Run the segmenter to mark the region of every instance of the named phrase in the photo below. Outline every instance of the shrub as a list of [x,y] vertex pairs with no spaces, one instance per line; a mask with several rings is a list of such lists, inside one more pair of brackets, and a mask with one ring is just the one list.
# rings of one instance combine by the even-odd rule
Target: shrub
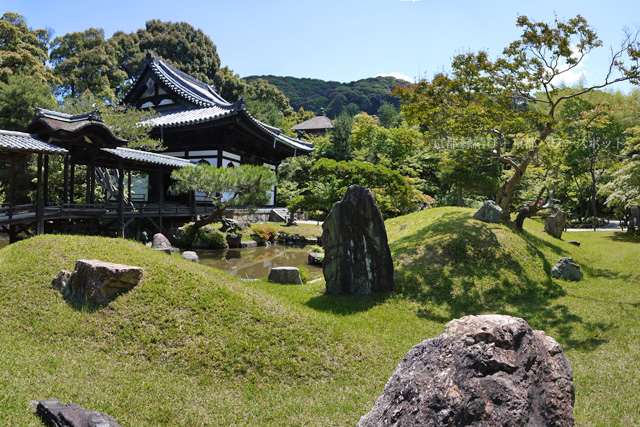
[[253,225],[251,228],[251,233],[262,239],[266,241],[274,242],[279,234],[278,230],[274,226],[264,225],[261,226],[257,225]]
[[222,249],[228,247],[226,241],[225,235],[214,228],[209,226],[206,226],[199,229],[194,229],[192,221],[180,228],[183,233],[184,242],[190,246],[196,243],[203,244],[210,248],[217,249]]
[[300,276],[303,283],[307,283],[312,279],[311,274],[308,269],[308,268],[302,265],[300,265],[296,268],[298,268],[300,272]]

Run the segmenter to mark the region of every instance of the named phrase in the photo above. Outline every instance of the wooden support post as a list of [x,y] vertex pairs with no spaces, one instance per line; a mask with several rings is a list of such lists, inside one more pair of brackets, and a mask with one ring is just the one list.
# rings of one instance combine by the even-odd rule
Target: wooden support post
[[131,205],[132,203],[131,193],[132,191],[131,176],[131,172],[130,168],[127,172],[127,187],[128,200]]
[[69,203],[68,199],[69,193],[69,187],[68,183],[69,177],[69,155],[65,154],[64,160],[63,175],[63,194],[62,203],[64,204]]
[[75,162],[73,158],[73,156],[70,160],[70,164],[69,191],[69,203],[72,204],[75,202],[74,190],[75,182]]
[[38,154],[37,161],[37,191],[36,214],[37,225],[36,228],[36,234],[39,235],[44,234],[44,206],[43,197],[42,180],[43,158],[43,154]]
[[[16,157],[11,157],[11,168],[9,190],[9,205],[8,218],[12,219],[13,214],[13,210],[15,203],[15,180],[16,164],[17,160]],[[17,241],[17,236],[16,227],[12,224],[9,228],[9,240],[11,244]]]
[[118,166],[118,230],[120,238],[124,238],[124,230],[125,226],[124,219],[124,172],[121,159]]
[[43,201],[45,206],[49,205],[48,204],[48,197],[49,175],[49,157],[48,155],[44,155],[44,166],[43,187]]
[[90,198],[89,203],[93,204],[95,201],[95,189],[96,181],[95,177],[96,159],[96,155],[95,151],[92,151],[91,159],[91,163],[90,186],[91,187]]
[[164,199],[164,180],[163,169],[164,168],[160,167],[159,172],[159,189],[160,193],[159,196],[159,221],[160,229],[162,230],[163,225],[163,221]]

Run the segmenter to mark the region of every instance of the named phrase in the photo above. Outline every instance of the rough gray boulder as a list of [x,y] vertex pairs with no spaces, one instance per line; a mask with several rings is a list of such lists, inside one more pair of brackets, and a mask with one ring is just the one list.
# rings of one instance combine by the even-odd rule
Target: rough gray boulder
[[413,347],[398,366],[371,412],[362,418],[356,426],[362,427],[399,426],[557,426],[574,426],[574,388],[571,366],[560,345],[541,331],[533,331],[523,319],[497,315],[467,316],[448,323],[445,334],[439,337],[427,340]]
[[107,414],[88,410],[76,404],[62,404],[56,399],[48,399],[36,403],[36,409],[38,416],[48,425],[54,427],[122,427],[113,417]]
[[500,223],[502,215],[502,208],[493,201],[489,200],[483,202],[482,206],[474,213],[473,218],[484,222],[493,223]]
[[570,281],[580,281],[583,277],[583,273],[580,266],[570,257],[562,257],[557,263],[551,270],[551,276],[554,278]]
[[72,272],[65,270],[61,270],[54,278],[52,281],[52,287],[60,292],[64,294],[69,281],[72,275]]
[[273,267],[269,273],[268,280],[275,283],[286,284],[294,284],[299,285],[303,284],[300,274],[300,270],[296,267]]
[[559,211],[555,214],[551,215],[546,218],[545,223],[544,229],[547,233],[556,238],[560,239],[564,230],[566,222],[567,216],[566,212]]
[[167,237],[165,236],[161,233],[158,233],[153,236],[152,245],[153,248],[158,250],[171,249],[171,244]]
[[347,190],[341,201],[335,204],[323,224],[323,233],[321,239],[325,253],[323,264],[323,271],[326,282],[327,292],[331,294],[343,294],[360,295],[394,290],[393,266],[383,218],[372,193],[368,188],[352,184]]
[[119,295],[128,291],[140,282],[143,272],[141,268],[137,267],[94,260],[77,260],[74,271],[69,277],[62,271],[54,278],[52,285],[61,291],[64,297],[70,302],[81,305],[102,306],[107,305]]
[[199,263],[199,258],[196,252],[192,251],[184,251],[181,256],[183,259],[197,263]]

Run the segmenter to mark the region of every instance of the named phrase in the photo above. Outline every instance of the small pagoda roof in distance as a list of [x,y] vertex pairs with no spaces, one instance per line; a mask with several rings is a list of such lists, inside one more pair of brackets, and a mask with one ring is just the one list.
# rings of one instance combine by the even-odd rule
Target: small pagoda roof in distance
[[296,125],[291,128],[293,130],[306,132],[309,131],[321,131],[331,129],[333,128],[333,124],[329,118],[325,116],[317,116],[302,122]]
[[224,119],[234,118],[244,123],[263,139],[283,144],[300,153],[308,153],[314,150],[313,144],[283,135],[282,130],[266,124],[256,119],[248,112],[243,98],[233,103],[229,103],[217,93],[213,85],[209,85],[185,73],[147,52],[145,65],[141,73],[122,100],[122,104],[135,105],[139,108],[146,108],[141,105],[141,97],[148,89],[146,76],[151,75],[158,81],[162,82],[171,93],[176,96],[176,102],[164,103],[160,102],[152,107],[162,115],[148,121],[158,128],[172,128],[189,126],[218,121]]

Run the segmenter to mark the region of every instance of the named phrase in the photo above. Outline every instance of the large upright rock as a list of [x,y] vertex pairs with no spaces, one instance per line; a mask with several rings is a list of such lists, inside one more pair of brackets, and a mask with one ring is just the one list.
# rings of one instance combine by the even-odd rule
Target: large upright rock
[[548,216],[545,221],[544,229],[547,233],[556,238],[560,239],[564,230],[566,222],[567,216],[566,212],[558,211],[556,214]]
[[323,224],[322,244],[325,250],[323,268],[328,294],[346,294],[359,295],[393,290],[393,266],[383,218],[372,193],[368,188],[352,184],[347,190],[341,201],[336,203]]
[[142,277],[142,269],[137,267],[94,260],[77,260],[75,269],[66,285],[56,284],[57,276],[52,285],[60,288],[66,298],[71,302],[82,305],[101,306],[107,305],[119,295],[129,290],[138,284]]
[[448,323],[445,334],[439,337],[427,340],[413,347],[398,366],[371,412],[362,418],[356,426],[362,427],[397,426],[573,426],[574,389],[571,366],[560,345],[541,331],[533,331],[523,319],[497,315],[467,316]]
[[482,206],[474,213],[473,218],[484,222],[495,223],[500,223],[502,215],[502,208],[493,201],[489,200],[483,202]]

